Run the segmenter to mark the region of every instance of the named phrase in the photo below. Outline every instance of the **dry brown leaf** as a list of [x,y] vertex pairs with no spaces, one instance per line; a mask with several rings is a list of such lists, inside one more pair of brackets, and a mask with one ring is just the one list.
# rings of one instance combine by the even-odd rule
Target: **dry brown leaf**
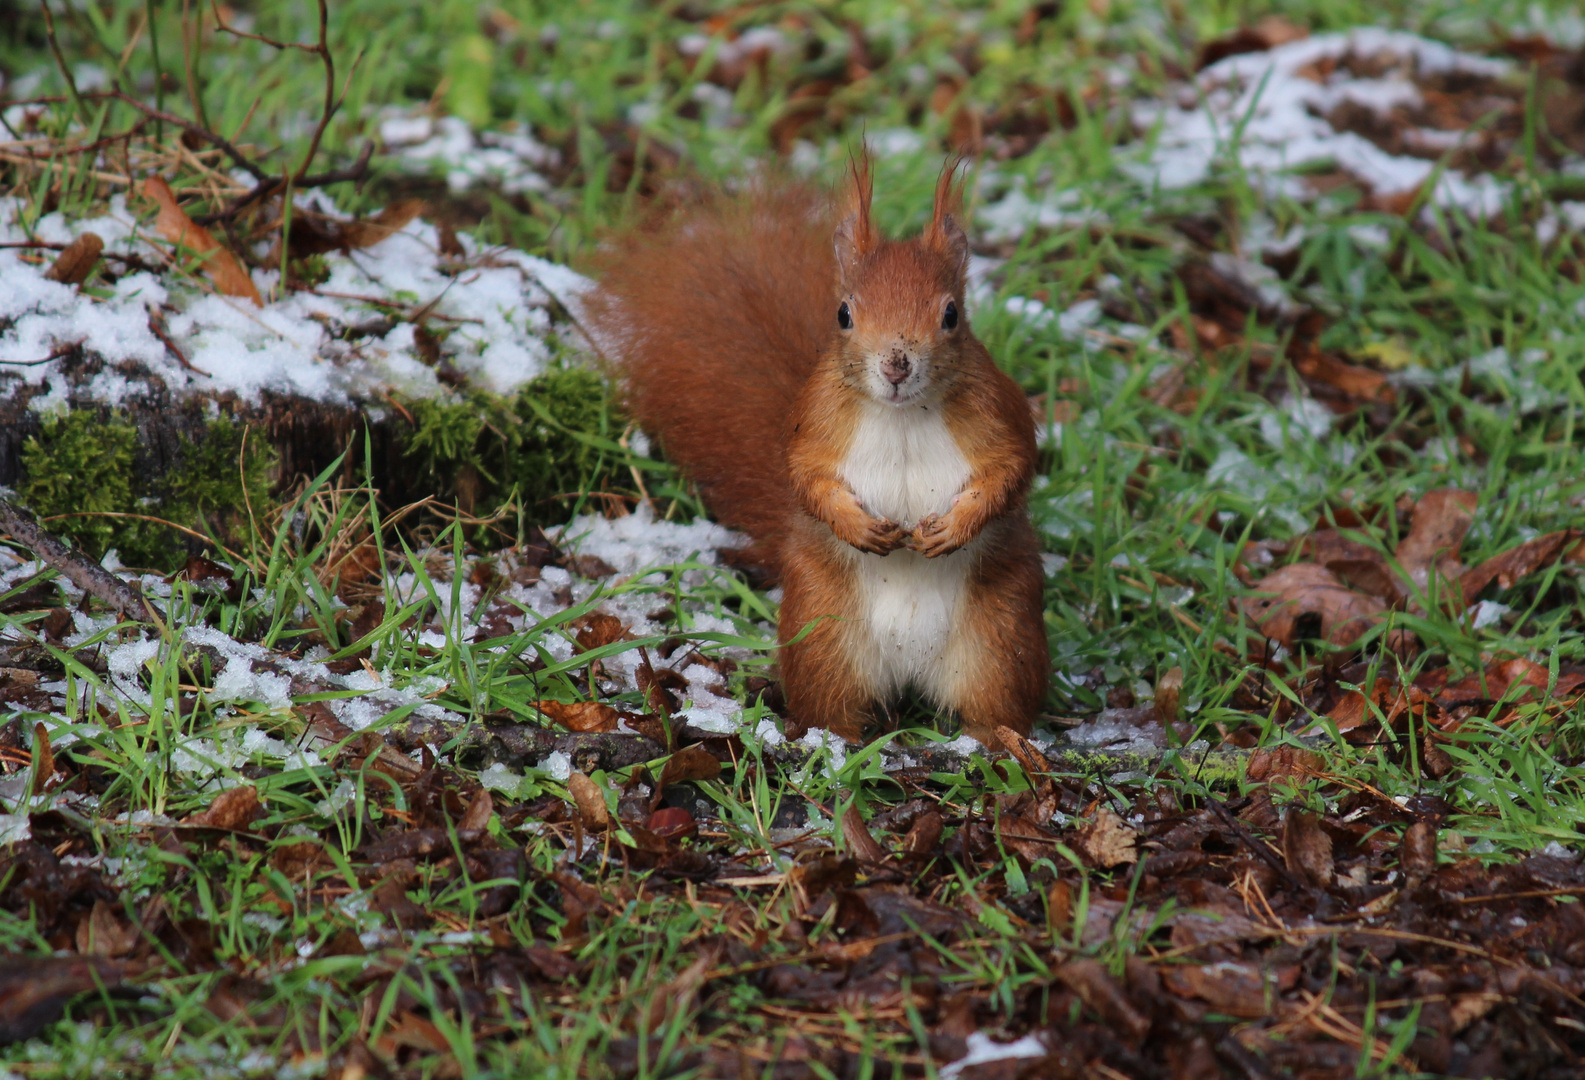
[[883,861],[886,856],[886,852],[870,833],[857,806],[850,804],[842,814],[840,820],[842,832],[850,853],[863,862],[874,864]]
[[697,744],[680,750],[671,756],[662,770],[657,791],[662,791],[671,784],[689,781],[713,779],[721,773],[721,763],[702,746]]
[[1174,666],[1158,678],[1155,688],[1155,695],[1153,706],[1158,722],[1166,726],[1178,719],[1181,691],[1184,679],[1184,672],[1182,666]]
[[1437,860],[1437,832],[1435,826],[1427,821],[1417,821],[1409,826],[1403,837],[1399,854],[1399,866],[1411,888],[1423,881],[1435,871]]
[[250,785],[238,785],[222,792],[214,798],[208,808],[187,818],[183,823],[187,825],[232,830],[245,830],[259,814],[260,804],[255,788]]
[[1015,731],[1005,726],[997,726],[994,731],[996,737],[1018,763],[1032,784],[1040,777],[1051,772],[1051,766],[1037,747]]
[[1181,996],[1198,998],[1208,1003],[1218,1012],[1244,1019],[1259,1019],[1276,1010],[1280,979],[1275,974],[1248,964],[1225,962],[1213,964],[1168,966],[1162,972],[1163,981],[1168,988]]
[[341,246],[355,249],[371,246],[400,231],[426,209],[422,199],[408,198],[392,203],[371,217],[349,221],[340,224]]
[[1347,363],[1318,349],[1310,348],[1293,361],[1295,369],[1306,378],[1332,386],[1349,397],[1366,401],[1378,401],[1389,404],[1395,401],[1395,391],[1384,375],[1369,368]]
[[145,183],[142,193],[160,207],[155,227],[165,239],[203,257],[205,270],[218,291],[225,295],[248,299],[262,308],[262,299],[251,278],[233,254],[225,248],[204,228],[193,222],[177,201],[168,183],[160,176],[151,176]]
[[571,625],[576,631],[575,641],[580,652],[596,649],[623,639],[627,631],[622,621],[614,616],[601,612],[592,612],[573,621]]
[[[290,225],[289,249],[292,260],[335,251],[344,252],[373,245],[398,232],[423,211],[426,206],[421,199],[405,199],[391,204],[370,218],[345,221],[310,212],[295,212]],[[280,243],[278,238],[263,263],[272,268],[279,267]]]
[[54,756],[46,726],[40,721],[35,723],[34,729],[32,794],[40,794],[44,792],[47,784],[54,774]]
[[1374,718],[1369,707],[1372,703],[1385,711],[1386,704],[1396,687],[1385,679],[1376,681],[1369,699],[1361,690],[1353,690],[1344,695],[1327,715],[1340,733],[1346,733],[1361,727]]
[[694,1011],[699,991],[707,980],[708,974],[719,962],[724,947],[719,940],[702,945],[695,960],[671,980],[659,987],[651,999],[648,1011],[648,1028],[652,1031],[663,1030],[666,1023],[679,1021]]
[[1478,498],[1474,493],[1450,489],[1439,489],[1423,494],[1414,506],[1409,533],[1399,542],[1395,554],[1400,565],[1417,587],[1426,589],[1433,568],[1443,579],[1457,582],[1464,570],[1459,560],[1459,549],[1472,524]]
[[594,829],[605,829],[610,823],[609,809],[606,802],[604,790],[588,776],[580,772],[573,772],[568,779],[568,788],[573,797],[579,813],[587,827]]
[[1072,887],[1062,880],[1057,880],[1048,892],[1048,913],[1047,922],[1053,936],[1065,936],[1071,932],[1073,897]]
[[617,572],[615,568],[597,556],[584,554],[572,556],[567,559],[567,567],[578,576],[589,579],[598,579],[614,577]]
[[1266,15],[1252,26],[1239,28],[1205,43],[1201,48],[1197,68],[1201,69],[1229,56],[1270,50],[1280,45],[1307,37],[1310,31],[1280,15]]
[[1582,534],[1575,529],[1547,534],[1528,541],[1495,556],[1464,572],[1460,580],[1462,602],[1468,604],[1494,580],[1502,590],[1510,588],[1519,580],[1566,555],[1580,540]]
[[933,809],[917,817],[905,837],[903,843],[904,850],[909,854],[915,856],[924,856],[932,854],[936,849],[944,829],[944,820],[941,814]]
[[[404,1010],[393,1017],[385,1031],[373,1043],[372,1049],[383,1058],[392,1059],[403,1049],[412,1049],[428,1054],[437,1054],[450,1060],[450,1045],[445,1036],[435,1024],[411,1011]],[[443,1067],[442,1063],[431,1063],[436,1069]],[[455,1068],[454,1059],[450,1065]]]
[[122,986],[127,964],[95,958],[64,956],[36,957],[13,953],[0,968],[0,1045],[30,1038],[59,1018],[67,1002],[78,995],[115,990]]
[[[1464,704],[1491,702],[1507,699],[1512,703],[1540,701],[1552,683],[1548,667],[1522,657],[1511,657],[1492,661],[1483,672],[1477,672],[1443,688],[1435,695],[1438,705],[1449,710]],[[1585,676],[1577,674],[1561,674],[1551,688],[1553,697],[1560,699],[1572,694],[1585,684]]]
[[1349,589],[1330,570],[1312,563],[1296,563],[1275,571],[1255,584],[1251,590],[1257,594],[1240,601],[1244,612],[1258,627],[1263,636],[1291,649],[1294,645],[1302,622],[1318,619],[1318,625],[1310,628],[1320,638],[1341,649],[1351,645],[1377,622],[1388,608],[1380,600]]
[[615,730],[620,720],[620,713],[611,706],[598,702],[574,702],[570,703],[542,700],[533,703],[533,707],[555,723],[572,731],[584,733],[611,732]]
[[1104,869],[1133,862],[1137,859],[1136,849],[1137,835],[1111,808],[1102,806],[1097,810],[1094,820],[1079,829],[1075,839],[1075,846],[1081,856],[1093,866]]
[[1334,878],[1333,846],[1331,838],[1321,827],[1317,815],[1291,808],[1284,817],[1282,840],[1283,853],[1288,869],[1315,887],[1323,888],[1331,884]]
[[1454,759],[1428,732],[1422,743],[1421,761],[1425,772],[1438,781],[1448,776],[1456,766]]
[[79,954],[112,959],[124,956],[134,948],[140,939],[139,933],[119,917],[115,908],[106,900],[100,899],[95,901],[88,918],[84,919],[78,924],[75,935],[75,943]]
[[1504,1000],[1504,994],[1491,992],[1482,992],[1460,996],[1454,999],[1449,1012],[1449,1033],[1455,1035],[1460,1033],[1471,1024],[1483,1017],[1496,1005]]
[[649,815],[644,827],[661,839],[666,839],[693,834],[697,828],[697,823],[689,811],[681,807],[662,807]]
[[1302,560],[1329,567],[1338,562],[1384,562],[1383,552],[1372,544],[1356,539],[1347,533],[1358,531],[1329,527],[1316,528],[1298,541],[1298,554]]
[[1258,750],[1251,754],[1246,767],[1247,776],[1252,781],[1263,782],[1285,777],[1307,777],[1320,775],[1324,771],[1325,760],[1319,753],[1298,747],[1284,745]]
[[824,851],[796,864],[788,873],[788,880],[792,886],[798,901],[799,909],[803,909],[820,896],[832,890],[850,887],[856,880],[858,867],[854,860],[831,851]]
[[1114,1029],[1125,1035],[1137,1046],[1152,1026],[1149,1018],[1139,1012],[1129,1000],[1124,990],[1101,963],[1092,959],[1077,959],[1057,967],[1053,974]]
[[62,250],[45,274],[45,279],[69,285],[80,285],[90,276],[100,257],[104,246],[102,238],[93,232],[83,232]]
[[494,811],[493,799],[488,789],[482,789],[472,799],[457,825],[459,832],[483,832],[488,826]]
[[441,221],[436,224],[438,250],[444,258],[455,260],[465,258],[467,253],[463,244],[459,241],[455,229],[449,222]]

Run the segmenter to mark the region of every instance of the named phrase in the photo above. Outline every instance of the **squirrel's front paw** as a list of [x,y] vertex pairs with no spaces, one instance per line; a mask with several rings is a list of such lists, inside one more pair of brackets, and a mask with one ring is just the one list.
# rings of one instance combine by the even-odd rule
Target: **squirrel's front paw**
[[861,551],[885,556],[908,543],[908,532],[899,524],[888,519],[869,517],[856,531],[856,535],[850,538],[845,538],[850,545]]
[[928,558],[933,558],[948,554],[959,549],[964,541],[958,539],[947,518],[933,514],[922,519],[916,524],[908,541],[908,547]]

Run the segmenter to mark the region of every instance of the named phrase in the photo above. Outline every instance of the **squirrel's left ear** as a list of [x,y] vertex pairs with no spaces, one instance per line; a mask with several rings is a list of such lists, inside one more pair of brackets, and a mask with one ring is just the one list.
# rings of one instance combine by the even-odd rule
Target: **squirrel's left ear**
[[963,198],[962,186],[957,177],[959,166],[966,160],[960,155],[954,155],[945,164],[939,177],[934,200],[932,219],[923,236],[925,245],[945,258],[960,277],[966,272],[968,256],[968,239],[959,219]]
[[878,247],[880,238],[871,215],[873,185],[868,148],[861,144],[859,152],[850,157],[849,183],[846,190],[841,218],[834,237],[834,246],[840,274],[844,284],[852,278],[860,263]]

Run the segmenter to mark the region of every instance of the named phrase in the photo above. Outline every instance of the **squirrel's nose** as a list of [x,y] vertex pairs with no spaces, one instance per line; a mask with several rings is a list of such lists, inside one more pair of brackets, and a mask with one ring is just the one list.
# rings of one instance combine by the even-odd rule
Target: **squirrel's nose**
[[888,382],[895,386],[907,379],[912,370],[912,363],[906,354],[894,353],[881,364],[881,373]]

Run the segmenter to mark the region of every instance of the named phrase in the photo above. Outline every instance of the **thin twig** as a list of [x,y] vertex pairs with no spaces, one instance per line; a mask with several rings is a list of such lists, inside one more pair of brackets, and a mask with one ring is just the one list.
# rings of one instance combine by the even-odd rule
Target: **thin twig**
[[[158,30],[155,6],[155,0],[146,0],[147,23],[149,31],[154,74],[155,101],[157,109],[164,110],[163,94],[163,74],[158,43]],[[156,142],[163,141],[163,124],[156,120],[155,135]]]
[[1237,835],[1251,852],[1273,869],[1289,887],[1301,892],[1309,892],[1309,885],[1289,868],[1283,860],[1276,855],[1268,845],[1256,837],[1216,798],[1207,795],[1207,802],[1210,808],[1226,827]]
[[183,0],[182,7],[183,55],[185,77],[195,114],[202,128],[207,131],[210,127],[201,94],[199,93],[194,72],[194,54],[200,50],[202,42],[201,7],[196,33],[192,30],[189,20],[189,0]]
[[53,16],[47,0],[40,0],[41,11],[45,22],[47,39],[58,68],[66,83],[81,120],[87,125],[89,121],[87,110],[72,73],[66,62],[57,38]]
[[[157,273],[160,269],[136,254],[123,254],[110,251],[102,251],[100,257],[104,259],[114,259],[134,270]],[[56,251],[64,251],[69,245],[65,243],[38,241],[16,241],[14,242],[0,242],[0,249],[30,249]]]
[[212,377],[209,373],[193,365],[167,332],[164,318],[152,304],[148,309],[149,319],[148,324],[151,331],[182,366],[186,369],[204,377]]
[[317,51],[325,68],[325,98],[321,117],[311,138],[310,144],[293,178],[294,183],[300,184],[317,152],[324,133],[336,109],[334,59],[328,47],[328,11],[327,0],[317,0],[319,19],[319,33]]
[[127,583],[84,554],[71,548],[30,518],[23,510],[4,498],[0,498],[0,527],[18,543],[33,552],[42,562],[58,571],[85,593],[103,602],[129,618],[158,625],[163,621],[157,609]]
[[0,361],[0,365],[22,367],[42,366],[63,358],[69,355],[80,347],[83,342],[79,341],[59,345],[47,356],[41,360],[23,361]]
[[319,57],[325,69],[325,89],[322,113],[301,163],[291,178],[292,185],[305,186],[308,168],[317,154],[324,133],[340,102],[336,95],[334,58],[328,46],[328,0],[317,0],[318,20],[318,40],[314,45],[280,41],[264,35],[237,30],[226,23],[216,0],[211,0],[212,11],[217,21],[217,29],[241,39],[254,41],[279,50],[295,49]]
[[150,515],[126,512],[94,511],[79,511],[53,515],[40,519],[40,523],[50,522],[79,517],[93,517],[144,521],[161,525],[172,529],[194,538],[206,544],[215,545],[226,555],[251,570],[255,569],[249,561],[208,535],[197,530],[166,519]]
[[130,139],[140,134],[150,121],[145,117],[126,131],[102,137],[90,144],[64,149],[60,148],[56,140],[50,139],[27,140],[22,142],[33,142],[51,149],[51,153],[47,156],[20,154],[13,150],[7,151],[15,157],[33,160],[41,163],[52,161],[59,156],[72,156],[97,153],[101,149],[124,139]]
[[249,158],[227,139],[203,125],[156,108],[121,90],[110,90],[87,95],[91,98],[110,98],[121,101],[139,110],[153,119],[171,124],[213,145],[256,180],[274,179],[263,168]]
[[[193,222],[207,226],[235,217],[253,203],[273,197],[284,186],[281,176],[266,176],[252,189],[239,197],[222,210],[209,214],[191,215]],[[372,140],[365,143],[353,165],[345,168],[307,176],[296,182],[296,186],[303,188],[319,187],[334,183],[361,181],[367,174],[367,168],[375,147]]]

